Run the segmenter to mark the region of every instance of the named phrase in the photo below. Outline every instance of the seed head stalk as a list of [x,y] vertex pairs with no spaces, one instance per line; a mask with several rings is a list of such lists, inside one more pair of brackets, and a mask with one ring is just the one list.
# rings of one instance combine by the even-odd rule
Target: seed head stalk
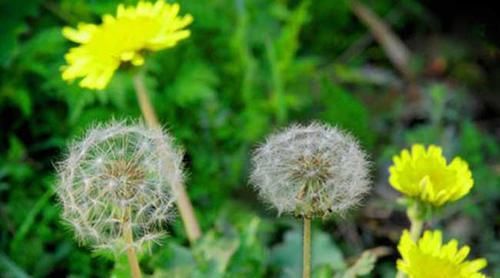
[[140,278],[142,277],[138,260],[135,248],[133,245],[133,234],[130,219],[129,221],[129,216],[130,212],[128,211],[127,210],[127,214],[123,221],[123,236],[124,240],[128,246],[127,249],[127,255],[129,264],[131,271],[132,278]]
[[[177,204],[181,218],[189,240],[192,244],[199,238],[201,237],[201,231],[197,220],[194,211],[192,204],[183,185],[178,183],[173,185],[173,189],[177,194]],[[134,75],[133,80],[134,86],[141,111],[147,125],[152,128],[156,128],[160,127],[160,124],[150,100],[144,81],[142,73],[139,71]]]
[[303,278],[310,278],[311,276],[311,220],[309,217],[305,216],[303,218]]

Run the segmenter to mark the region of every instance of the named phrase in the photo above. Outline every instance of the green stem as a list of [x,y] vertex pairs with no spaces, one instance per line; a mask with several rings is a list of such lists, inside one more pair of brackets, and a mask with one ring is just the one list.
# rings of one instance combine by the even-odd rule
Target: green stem
[[411,226],[410,227],[410,233],[411,237],[414,242],[417,242],[421,235],[423,230],[423,225],[424,223],[422,215],[422,205],[418,202],[416,202],[410,206],[407,210],[407,215],[410,221]]
[[421,219],[415,218],[410,218],[411,225],[410,229],[410,233],[411,237],[414,242],[417,242],[421,235],[423,228],[423,222]]
[[310,278],[311,276],[311,222],[310,218],[304,216],[303,220],[303,224],[304,228],[303,233],[303,278]]
[[[410,235],[412,240],[416,243],[419,239],[421,235],[423,230],[424,222],[421,215],[421,206],[422,205],[417,202],[415,202],[412,206],[408,207],[407,211],[407,215],[410,221]],[[407,276],[400,271],[399,270],[395,278],[403,278]]]

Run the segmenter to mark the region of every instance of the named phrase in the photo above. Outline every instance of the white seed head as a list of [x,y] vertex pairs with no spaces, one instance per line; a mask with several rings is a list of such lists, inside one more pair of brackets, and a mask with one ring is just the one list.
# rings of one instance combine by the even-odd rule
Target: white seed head
[[[77,141],[70,147],[68,156],[58,167],[59,180],[57,193],[63,209],[63,218],[70,223],[80,241],[88,243],[97,249],[108,249],[121,252],[132,245],[135,249],[142,247],[146,244],[157,241],[164,236],[163,227],[172,216],[172,211],[176,194],[174,188],[183,181],[182,164],[183,152],[174,147],[172,138],[160,129],[150,129],[141,124],[128,125],[124,123],[113,122],[105,126],[98,126],[89,130],[81,141]],[[130,224],[133,240],[132,244],[124,241],[124,228]]]
[[307,126],[294,125],[279,133],[270,136],[255,152],[252,160],[253,166],[251,177],[251,182],[256,188],[263,199],[275,207],[279,213],[292,213],[298,216],[311,217],[325,217],[333,213],[342,214],[348,209],[358,204],[369,190],[369,181],[367,156],[353,137],[337,128],[317,123],[313,123]]

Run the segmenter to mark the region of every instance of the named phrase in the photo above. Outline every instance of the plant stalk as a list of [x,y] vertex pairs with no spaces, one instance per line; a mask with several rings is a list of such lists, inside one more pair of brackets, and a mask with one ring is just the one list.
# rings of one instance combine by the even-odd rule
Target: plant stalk
[[411,218],[410,218],[411,225],[410,230],[410,235],[413,241],[416,242],[418,241],[421,235],[423,228],[423,222],[421,219]]
[[[416,243],[417,243],[420,238],[421,235],[423,230],[424,222],[420,214],[421,213],[420,209],[420,205],[419,203],[415,203],[407,209],[407,215],[410,221],[410,235],[412,240]],[[396,276],[396,278],[404,278],[407,276],[398,270],[398,272]]]
[[303,220],[303,274],[303,278],[310,278],[311,276],[311,219],[307,217],[304,217]]
[[129,264],[131,271],[132,278],[142,278],[139,263],[137,257],[136,251],[132,244],[133,244],[133,236],[130,222],[127,220],[123,227],[123,236],[125,241],[127,245],[129,245],[127,248],[127,255]]
[[[196,216],[195,217],[193,206],[183,185],[179,183],[173,185],[173,189],[177,194],[177,198],[176,203],[187,234],[187,236],[191,244],[201,237],[201,231]],[[133,80],[134,86],[141,111],[147,125],[152,128],[159,128],[160,124],[153,107],[146,88],[142,74],[139,72],[134,75]]]
[[134,75],[133,80],[135,90],[138,102],[143,116],[147,125],[151,127],[156,128],[161,127],[153,107],[146,88],[142,74],[139,72]]
[[410,233],[411,237],[414,242],[417,242],[421,235],[423,230],[423,226],[424,224],[422,212],[423,210],[422,204],[418,202],[414,202],[407,210],[407,215],[410,221]]

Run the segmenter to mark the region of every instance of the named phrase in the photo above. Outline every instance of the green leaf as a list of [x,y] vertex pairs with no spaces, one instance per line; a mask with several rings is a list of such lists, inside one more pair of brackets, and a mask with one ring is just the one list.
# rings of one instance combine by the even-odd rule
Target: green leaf
[[218,238],[214,231],[210,231],[206,233],[196,246],[194,251],[198,257],[201,257],[219,273],[224,273],[229,264],[231,258],[238,248],[240,244],[239,239],[233,238]]
[[[295,228],[285,233],[284,241],[272,249],[271,258],[271,263],[281,269],[282,269],[282,277],[300,277],[302,265],[302,233],[300,229]],[[345,263],[341,251],[333,241],[330,236],[321,230],[315,229],[312,233],[312,266],[313,270],[325,266],[337,271],[345,269]]]
[[19,227],[12,240],[11,245],[14,250],[20,247],[20,243],[25,239],[26,235],[30,229],[36,225],[34,225],[35,218],[42,210],[48,202],[50,198],[54,193],[51,187],[41,196],[29,211],[26,215],[24,220],[20,227]]
[[115,262],[113,270],[111,273],[111,277],[114,278],[127,278],[131,277],[131,273],[129,264],[128,263],[128,259],[126,255],[122,254],[115,259]]
[[7,155],[7,159],[11,161],[19,161],[25,158],[26,154],[27,153],[26,148],[22,142],[14,135],[9,136],[9,149]]
[[377,258],[375,254],[369,251],[364,251],[366,252],[363,252],[360,258],[350,267],[347,270],[341,277],[344,278],[354,278],[362,275],[366,275],[371,273],[375,266],[375,264],[377,260]]
[[21,4],[12,4],[11,1],[3,1],[0,4],[0,9],[2,12],[2,22],[0,25],[0,65],[4,67],[8,66],[17,53],[19,49],[18,36],[27,31],[28,27],[25,22],[25,18],[36,13],[40,0],[31,0],[29,1],[25,1]]
[[218,83],[218,77],[211,67],[202,63],[186,63],[180,70],[174,84],[170,87],[168,89],[166,93],[170,95],[170,97],[174,99],[175,103],[183,107],[201,102],[215,97],[217,93],[216,92],[215,87]]
[[309,18],[309,13],[308,11],[311,1],[307,0],[303,0],[295,9],[289,12],[282,6],[278,3],[273,7],[277,15],[285,19],[285,24],[280,35],[275,42],[276,53],[278,61],[278,66],[280,71],[286,70],[293,61],[299,46],[299,35],[302,28],[307,22]]
[[191,250],[187,247],[179,245],[171,239],[168,239],[166,245],[158,246],[150,258],[145,260],[148,264],[150,268],[154,269],[153,277],[193,277],[196,272],[197,274],[197,263],[193,255]]
[[4,276],[1,277],[12,278],[26,278],[30,277],[18,266],[15,263],[2,253],[0,253],[0,271]]
[[360,139],[364,146],[368,148],[372,147],[374,143],[375,135],[370,129],[369,112],[362,102],[357,99],[353,94],[345,90],[341,87],[332,83],[325,78],[322,83],[324,96],[324,108],[320,116],[323,120],[347,130]]
[[17,86],[13,84],[6,82],[0,89],[0,102],[4,98],[8,99],[11,102],[17,106],[24,116],[29,117],[32,113],[32,101],[28,91],[24,86]]

